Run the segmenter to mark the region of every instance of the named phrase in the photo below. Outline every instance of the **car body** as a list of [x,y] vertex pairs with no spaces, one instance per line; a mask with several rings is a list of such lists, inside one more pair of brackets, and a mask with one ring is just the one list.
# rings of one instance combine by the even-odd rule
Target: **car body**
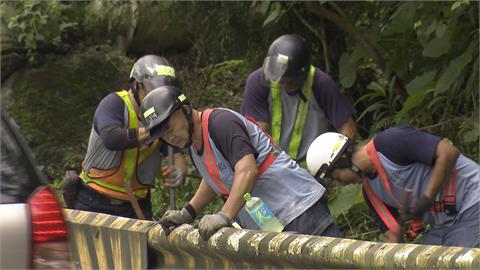
[[25,269],[36,268],[40,269],[57,268],[71,268],[71,259],[68,238],[68,231],[61,207],[53,190],[49,187],[46,178],[40,171],[30,149],[21,135],[14,121],[2,109],[1,114],[1,131],[0,138],[1,142],[0,169],[1,173],[0,184],[0,269]]

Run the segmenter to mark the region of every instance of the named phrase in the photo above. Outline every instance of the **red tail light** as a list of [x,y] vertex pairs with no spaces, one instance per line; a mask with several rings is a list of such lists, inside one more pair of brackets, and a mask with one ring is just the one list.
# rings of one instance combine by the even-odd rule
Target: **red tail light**
[[31,215],[32,227],[32,267],[37,268],[70,268],[70,255],[68,241],[68,233],[67,228],[60,205],[57,200],[53,191],[47,187],[42,187],[35,191],[28,200]]
[[66,226],[61,208],[52,190],[47,186],[36,191],[29,200],[28,203],[30,207],[32,224],[33,240],[36,243],[42,242],[63,241],[67,241],[67,231]]

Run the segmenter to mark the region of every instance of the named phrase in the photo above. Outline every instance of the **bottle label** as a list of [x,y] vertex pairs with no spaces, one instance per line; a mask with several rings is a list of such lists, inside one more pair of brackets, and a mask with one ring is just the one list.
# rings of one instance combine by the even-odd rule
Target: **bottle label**
[[268,207],[265,203],[262,203],[252,211],[252,217],[257,224],[257,225],[261,227],[265,225],[267,223],[274,218],[274,214],[273,213]]

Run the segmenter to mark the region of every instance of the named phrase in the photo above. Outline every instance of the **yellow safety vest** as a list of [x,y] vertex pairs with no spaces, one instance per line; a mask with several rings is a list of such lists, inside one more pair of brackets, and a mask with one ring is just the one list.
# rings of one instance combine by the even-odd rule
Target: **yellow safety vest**
[[[302,137],[312,95],[313,77],[314,79],[315,70],[315,66],[311,66],[306,80],[303,85],[301,91],[306,98],[306,101],[300,98],[297,108],[293,132],[288,147],[287,152],[293,159],[297,158],[298,151]],[[280,142],[282,119],[282,106],[281,95],[282,91],[277,82],[273,82],[271,87],[273,104],[272,109],[272,125],[271,123],[272,136],[278,145]]]
[[[123,153],[122,160],[119,166],[116,168],[106,170],[102,169],[91,168],[88,172],[82,170],[80,177],[87,185],[101,193],[110,197],[123,200],[129,200],[124,183],[131,183],[133,192],[137,198],[145,198],[148,194],[149,187],[139,183],[136,174],[136,168],[152,154],[158,148],[159,144],[158,140],[146,147],[126,149]],[[127,91],[123,90],[115,93],[120,96],[126,105],[128,110],[129,115],[128,128],[139,128],[139,122]]]

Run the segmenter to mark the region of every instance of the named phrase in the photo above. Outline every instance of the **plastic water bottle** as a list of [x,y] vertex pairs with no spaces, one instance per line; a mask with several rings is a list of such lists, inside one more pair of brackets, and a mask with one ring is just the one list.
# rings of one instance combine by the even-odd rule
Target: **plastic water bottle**
[[252,197],[250,193],[245,193],[243,197],[246,201],[245,208],[251,217],[256,223],[263,231],[277,232],[281,232],[284,227],[280,222],[274,215],[270,209],[261,198],[256,197]]

